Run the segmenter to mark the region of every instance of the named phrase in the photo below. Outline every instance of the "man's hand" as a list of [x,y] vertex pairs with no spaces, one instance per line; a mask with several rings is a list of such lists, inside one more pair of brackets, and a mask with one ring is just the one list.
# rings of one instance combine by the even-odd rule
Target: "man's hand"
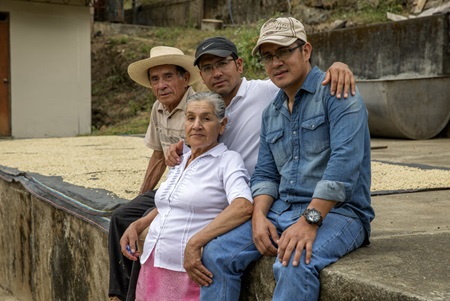
[[261,254],[265,256],[277,256],[277,248],[273,244],[273,242],[277,242],[279,238],[276,227],[264,216],[261,214],[254,214],[252,221],[252,229],[253,241],[256,247]]
[[303,250],[304,248],[306,252],[305,263],[309,264],[311,259],[312,253],[312,247],[316,237],[318,225],[310,225],[302,216],[298,221],[285,230],[282,234],[280,239],[278,243],[278,258],[283,266],[287,266],[294,250],[295,252],[293,262],[293,266],[298,266],[301,256]]
[[186,246],[184,254],[184,267],[190,278],[192,280],[196,283],[201,286],[209,286],[212,282],[212,278],[213,276],[211,272],[202,264],[201,259],[201,252],[202,248],[198,246],[195,246],[189,241]]
[[348,98],[348,93],[350,89],[353,96],[356,92],[356,85],[353,73],[346,64],[339,62],[334,62],[329,68],[326,73],[325,78],[321,85],[326,85],[331,82],[330,91],[331,95],[335,95],[339,99],[341,98],[343,89],[344,89],[344,98]]
[[141,255],[140,251],[136,250],[136,246],[139,234],[138,233],[136,229],[135,223],[132,223],[126,230],[120,240],[121,251],[124,256],[129,259],[135,261],[137,261],[139,256]]
[[180,157],[183,153],[183,140],[180,140],[177,144],[173,144],[168,147],[166,159],[166,164],[167,166],[172,167],[181,163],[181,161]]

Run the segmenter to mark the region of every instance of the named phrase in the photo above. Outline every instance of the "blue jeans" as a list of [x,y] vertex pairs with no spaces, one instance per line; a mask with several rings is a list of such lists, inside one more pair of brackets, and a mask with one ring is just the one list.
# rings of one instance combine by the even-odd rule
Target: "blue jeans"
[[[346,254],[354,250],[363,244],[365,237],[365,232],[362,222],[358,219],[334,213],[329,213],[324,220],[322,225],[318,230],[316,239],[313,245],[313,253],[310,265],[304,264],[304,250],[301,259],[301,264],[297,267],[292,266],[291,261],[286,268],[274,258],[273,270],[276,281],[276,285],[272,300],[300,300],[311,301],[318,300],[320,289],[319,273],[324,268],[333,263]],[[256,248],[252,241],[251,220],[223,235],[213,240],[204,247],[202,262],[213,274],[213,282],[210,286],[201,288],[200,299],[206,301],[212,300],[235,301],[239,300],[242,274],[250,263],[257,260],[262,256]],[[298,220],[308,204],[292,204],[288,209],[277,213],[276,206],[272,206],[267,217],[277,227],[279,234]]]

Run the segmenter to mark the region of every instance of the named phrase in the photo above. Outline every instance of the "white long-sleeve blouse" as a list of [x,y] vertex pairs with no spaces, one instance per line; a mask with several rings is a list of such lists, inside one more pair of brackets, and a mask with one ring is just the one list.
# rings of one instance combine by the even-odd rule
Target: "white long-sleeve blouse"
[[166,181],[162,183],[155,196],[155,203],[158,210],[158,214],[151,224],[144,243],[143,253],[140,258],[142,265],[149,257],[154,249],[154,266],[177,271],[186,271],[183,267],[184,255],[184,250],[189,239],[208,224],[230,204],[235,198],[242,197],[253,203],[252,196],[248,184],[249,176],[241,156],[236,152],[228,150],[225,145],[221,143],[192,161],[186,169],[186,164],[191,154],[190,152],[183,155],[181,164],[172,168],[169,172]]

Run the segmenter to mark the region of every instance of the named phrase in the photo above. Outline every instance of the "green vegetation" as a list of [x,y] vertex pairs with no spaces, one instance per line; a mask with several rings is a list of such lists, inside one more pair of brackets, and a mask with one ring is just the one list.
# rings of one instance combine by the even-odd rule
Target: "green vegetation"
[[[128,77],[127,68],[130,63],[149,57],[150,48],[160,45],[174,46],[183,50],[186,54],[194,56],[196,46],[203,40],[212,36],[211,32],[203,31],[193,28],[150,28],[150,30],[132,35],[118,35],[110,37],[97,37],[93,39],[92,54],[92,135],[105,135],[145,133],[148,123],[148,119],[142,119],[142,112],[148,116],[155,99],[151,90],[135,83]],[[239,52],[245,61],[244,74],[247,78],[265,78],[264,68],[258,63],[256,58],[251,56],[251,52],[257,40],[260,23],[251,26],[229,27],[213,34],[223,36],[235,42]]]
[[145,134],[148,126],[149,120],[149,114],[145,112],[140,112],[134,116],[124,120],[118,123],[113,126],[107,127],[103,127],[99,129],[93,128],[91,135],[128,135]]
[[[92,135],[144,134],[148,125],[148,116],[155,99],[150,90],[131,81],[127,73],[127,68],[130,63],[147,58],[152,47],[160,45],[166,45],[181,48],[186,54],[194,56],[197,45],[205,39],[214,35],[223,36],[235,42],[240,55],[244,60],[244,76],[250,79],[261,79],[266,77],[263,67],[251,53],[259,35],[259,29],[265,20],[261,20],[257,23],[230,27],[226,26],[223,30],[212,32],[198,30],[188,25],[184,27],[161,28],[149,27],[149,31],[137,31],[138,33],[131,35],[99,36],[93,38],[92,49]],[[406,6],[401,5],[406,1],[392,0],[369,1],[365,0],[348,0],[349,6],[338,6],[329,11],[329,23],[338,20],[346,20],[357,26],[367,24],[386,22],[386,12],[406,15],[409,11]],[[129,3],[131,5],[131,0],[124,0],[125,8]]]
[[386,13],[388,12],[401,15],[407,15],[409,10],[406,10],[398,0],[385,0],[383,1],[378,1],[379,3],[377,5],[371,4],[371,1],[358,1],[357,5],[357,9],[348,9],[348,7],[339,7],[332,12],[331,17],[332,20],[349,20],[356,24],[370,24],[386,22]]

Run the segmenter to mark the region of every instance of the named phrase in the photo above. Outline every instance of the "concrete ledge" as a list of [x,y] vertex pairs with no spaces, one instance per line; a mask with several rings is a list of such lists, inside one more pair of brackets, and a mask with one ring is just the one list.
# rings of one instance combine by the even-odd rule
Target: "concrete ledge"
[[450,232],[435,234],[425,234],[411,235],[379,239],[374,239],[371,246],[362,248],[345,257],[325,270],[321,274],[322,283],[321,300],[334,300],[338,301],[353,300],[375,301],[379,300],[394,301],[439,300],[449,300],[450,292],[448,285],[449,276],[448,265],[445,265],[446,259],[448,264],[448,247],[450,243]]
[[[448,252],[450,244],[450,190],[443,189],[412,193],[380,195],[371,198],[377,216],[372,223],[372,245],[356,250],[321,272],[321,301],[343,301],[374,300],[393,301],[450,301],[450,269],[450,257]],[[4,180],[0,177],[0,250],[0,286],[19,300],[107,300],[108,275],[107,234],[104,229],[73,214],[42,200],[25,189],[21,183]],[[385,145],[387,149],[372,151],[372,159],[409,164],[423,164],[443,168],[450,168],[448,157],[450,139],[416,141],[402,140],[376,140],[372,142]],[[248,269],[243,281],[241,300],[270,300],[275,283],[272,273],[273,258],[263,258]],[[90,217],[86,212],[84,218]]]
[[[450,300],[450,288],[448,284],[450,280],[450,258],[449,254],[450,238],[450,196],[449,190],[434,191],[405,194],[377,196],[371,199],[377,215],[372,224],[373,232],[371,245],[354,251],[323,270],[320,275],[321,279],[321,301],[355,301],[359,300],[370,301],[443,301]],[[270,300],[275,284],[272,274],[272,266],[273,258],[264,258],[250,267],[244,280],[241,301]]]

